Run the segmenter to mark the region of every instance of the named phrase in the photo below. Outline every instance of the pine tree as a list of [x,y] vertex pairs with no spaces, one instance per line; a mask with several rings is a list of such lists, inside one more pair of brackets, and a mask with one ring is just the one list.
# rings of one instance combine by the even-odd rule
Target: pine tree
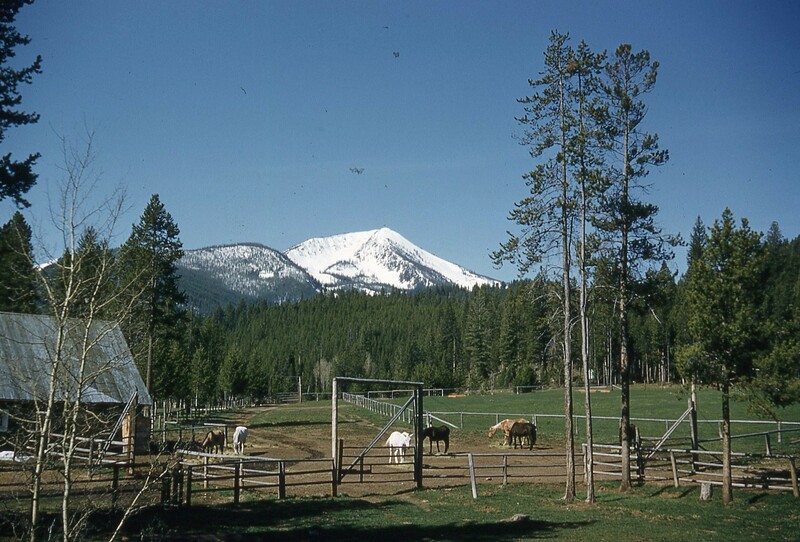
[[687,282],[687,302],[690,308],[689,330],[692,342],[678,350],[679,369],[683,375],[703,384],[718,386],[722,392],[723,479],[723,500],[726,504],[732,501],[730,410],[729,404],[731,387],[753,376],[754,362],[763,348],[758,309],[764,261],[760,234],[751,230],[746,219],[742,219],[741,226],[737,228],[732,213],[726,208],[720,220],[715,221],[706,239],[702,257],[693,261],[690,278]]
[[642,201],[636,192],[642,189],[642,181],[652,167],[659,166],[668,160],[668,151],[659,149],[658,136],[643,131],[641,125],[646,116],[647,108],[643,98],[655,85],[659,63],[651,61],[649,51],[633,52],[630,44],[621,44],[605,66],[605,79],[602,87],[607,113],[604,129],[610,155],[618,156],[617,164],[609,164],[610,186],[603,197],[604,218],[596,220],[596,225],[612,244],[611,257],[617,275],[617,311],[619,322],[619,366],[622,390],[621,410],[622,475],[621,488],[624,492],[631,488],[630,469],[630,343],[628,325],[628,308],[632,295],[632,286],[639,266],[651,260],[662,261],[672,256],[664,246],[669,239],[662,235],[654,220],[658,207]]
[[33,313],[36,309],[36,275],[31,238],[32,232],[20,211],[15,213],[11,220],[0,228],[0,310],[12,312]]
[[133,350],[139,365],[145,369],[145,381],[149,391],[157,395],[168,390],[175,383],[163,382],[155,372],[169,373],[167,353],[172,349],[170,341],[180,341],[185,323],[185,294],[179,289],[176,263],[183,255],[182,244],[179,238],[179,228],[160,200],[158,194],[153,194],[138,223],[133,226],[131,235],[121,249],[123,279],[141,285],[133,291],[142,292],[141,296],[135,300],[131,317],[126,324],[127,332],[142,347]]
[[572,385],[572,300],[571,267],[573,262],[571,239],[576,210],[574,186],[568,172],[571,151],[569,145],[575,131],[576,121],[571,104],[573,50],[568,44],[569,35],[553,31],[544,56],[544,69],[539,79],[528,82],[535,90],[534,95],[517,100],[524,105],[525,115],[517,120],[527,128],[522,143],[529,146],[531,156],[542,160],[533,171],[523,176],[530,190],[530,195],[516,204],[508,218],[524,229],[520,235],[509,232],[509,238],[492,256],[497,265],[507,262],[516,265],[522,275],[551,257],[561,280],[561,298],[563,329],[562,344],[565,396],[564,404],[565,420],[565,449],[567,476],[565,500],[569,502],[575,498],[575,478]]
[[[40,119],[37,113],[27,113],[18,109],[22,99],[19,90],[19,85],[32,83],[33,75],[41,73],[42,56],[37,56],[31,65],[18,69],[10,68],[9,63],[16,55],[15,48],[29,44],[30,38],[17,32],[13,25],[16,16],[23,5],[32,3],[32,0],[13,0],[0,3],[0,143],[4,141],[7,128],[35,123]],[[37,176],[33,171],[33,166],[40,155],[36,153],[21,161],[14,160],[10,152],[0,158],[0,201],[9,198],[19,207],[29,207],[29,202],[23,197],[36,182]]]
[[581,356],[584,379],[584,409],[586,428],[586,477],[587,493],[586,502],[593,503],[595,499],[593,447],[593,432],[591,408],[589,357],[589,327],[588,302],[589,263],[592,253],[588,246],[589,240],[588,228],[590,215],[595,214],[598,198],[605,188],[603,179],[598,170],[603,161],[600,150],[601,134],[598,124],[606,114],[599,101],[599,75],[606,53],[594,54],[583,40],[571,56],[570,73],[576,82],[572,87],[571,101],[575,104],[576,129],[569,142],[570,162],[574,169],[578,193],[577,204],[579,210],[580,236],[576,253],[579,270],[579,311],[581,334]]

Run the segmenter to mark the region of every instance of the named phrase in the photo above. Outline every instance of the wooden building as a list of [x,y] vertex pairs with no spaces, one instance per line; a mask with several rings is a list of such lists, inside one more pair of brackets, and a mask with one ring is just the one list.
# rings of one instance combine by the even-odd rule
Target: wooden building
[[[90,327],[83,320],[70,319],[62,326],[51,316],[0,312],[0,441],[22,425],[36,419],[36,414],[46,407],[49,394],[53,392],[56,403],[75,402],[77,398],[83,406],[85,435],[93,438],[122,428],[131,431],[137,427],[136,448],[146,448],[149,440],[149,424],[142,419],[135,419],[152,401],[119,326],[114,322],[94,321]],[[128,435],[107,435],[108,438],[122,438]],[[122,423],[121,416],[124,411],[129,418]],[[52,429],[58,433],[58,422]]]

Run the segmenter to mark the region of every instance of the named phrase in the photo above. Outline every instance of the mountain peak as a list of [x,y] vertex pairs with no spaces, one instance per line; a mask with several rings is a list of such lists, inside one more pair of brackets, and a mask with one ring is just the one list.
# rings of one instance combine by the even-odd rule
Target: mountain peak
[[331,289],[356,288],[371,291],[394,288],[409,290],[445,284],[454,284],[468,288],[482,284],[498,284],[494,280],[476,274],[462,267],[444,260],[418,247],[390,228],[383,227],[378,229],[310,239],[287,250],[284,254],[297,265],[305,269],[320,283]]
[[383,290],[412,290],[441,285],[455,285],[466,288],[486,284],[499,285],[498,281],[474,273],[458,265],[442,259],[418,247],[390,228],[383,227],[379,229],[313,238],[294,246],[283,253],[257,243],[245,243],[210,247],[186,251],[178,264],[182,285],[195,309],[207,312],[227,303],[236,303],[242,299],[247,301],[264,300],[278,303],[312,297],[323,290],[354,289],[377,293]]

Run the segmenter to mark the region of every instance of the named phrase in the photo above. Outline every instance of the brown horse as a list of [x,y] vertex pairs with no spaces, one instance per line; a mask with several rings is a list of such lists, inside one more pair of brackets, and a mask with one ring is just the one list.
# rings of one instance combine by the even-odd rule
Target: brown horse
[[[211,450],[211,453],[220,453],[220,454],[224,453],[225,439],[225,434],[221,431],[215,431],[213,430],[208,432],[201,445],[204,452]],[[218,452],[214,451],[218,449]]]
[[523,445],[523,438],[527,438],[529,447],[529,450],[531,450],[536,440],[536,427],[534,424],[530,423],[515,422],[512,426],[510,432],[510,436],[515,450],[518,442],[521,449]]

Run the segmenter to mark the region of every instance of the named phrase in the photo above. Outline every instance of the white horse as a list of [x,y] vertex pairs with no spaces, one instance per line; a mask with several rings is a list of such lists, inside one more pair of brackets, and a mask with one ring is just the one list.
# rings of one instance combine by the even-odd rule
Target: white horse
[[404,454],[405,448],[409,447],[411,438],[412,435],[407,432],[394,431],[389,437],[386,442],[389,452],[389,461],[390,465],[393,461],[396,463],[404,463]]
[[241,426],[237,426],[234,432],[233,437],[233,444],[234,454],[239,455],[243,455],[244,451],[245,443],[248,435],[248,431],[247,427]]

